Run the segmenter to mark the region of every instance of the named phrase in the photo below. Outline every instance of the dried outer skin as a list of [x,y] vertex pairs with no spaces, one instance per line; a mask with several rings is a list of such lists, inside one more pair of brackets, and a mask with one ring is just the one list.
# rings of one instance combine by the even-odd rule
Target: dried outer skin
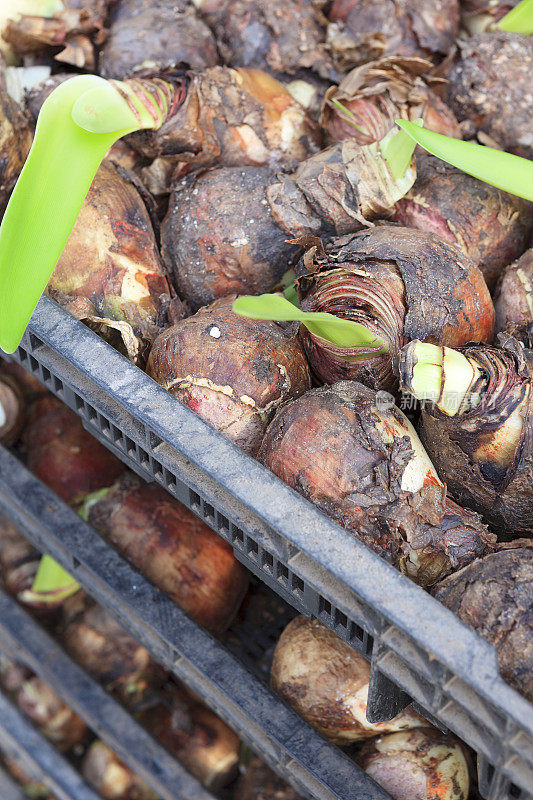
[[162,227],[162,254],[168,269],[181,296],[196,308],[231,294],[260,294],[271,290],[299,254],[300,249],[287,241],[287,233],[275,223],[265,197],[265,187],[275,182],[275,172],[269,167],[219,167],[200,175],[186,176],[176,187],[170,198],[169,210]]
[[52,75],[48,78],[28,91],[25,99],[26,107],[29,112],[34,123],[36,123],[39,112],[44,102],[51,93],[60,85],[65,81],[73,77],[73,73],[65,72],[61,72]]
[[461,25],[471,36],[486,31],[494,30],[495,24],[514,8],[521,0],[461,0]]
[[457,245],[480,268],[489,289],[493,289],[501,270],[522,254],[528,243],[533,227],[533,204],[481,182],[435,157],[424,153],[417,160],[417,178],[413,187],[396,205],[393,212],[393,219],[403,225],[438,234],[445,241]]
[[370,220],[388,216],[395,204],[412,186],[417,175],[414,160],[403,177],[395,181],[389,171],[385,161],[381,158],[377,143],[362,148],[353,140],[346,140],[329,147],[301,162],[294,173],[280,177],[280,181],[268,187],[266,194],[274,219],[287,233],[299,237],[309,235],[330,237],[356,231],[368,224]]
[[89,731],[85,723],[59,696],[52,688],[40,678],[35,676],[25,681],[17,693],[17,704],[21,711],[34,723],[44,736],[62,752],[66,752],[76,745],[80,744],[87,738]]
[[330,24],[327,41],[339,65],[350,68],[385,55],[416,56],[438,60],[450,50],[458,33],[459,21],[459,0],[334,0],[329,13]]
[[276,774],[263,762],[258,758],[253,758],[239,779],[235,789],[234,800],[303,800],[302,796],[298,794],[293,788]]
[[455,574],[450,576],[434,587],[433,593],[435,597],[496,647],[499,669],[502,677],[529,700],[533,700],[533,550],[523,547],[491,554],[474,562]]
[[255,454],[274,411],[284,402],[301,394],[311,387],[311,380],[304,353],[292,326],[281,326],[274,322],[255,320],[237,315],[231,310],[235,297],[231,296],[215,302],[199,311],[193,316],[167,329],[155,342],[147,366],[147,373],[174,396],[247,452]]
[[168,685],[160,703],[150,708],[142,715],[141,720],[153,736],[190,772],[201,781],[204,786],[212,791],[217,792],[237,777],[240,754],[240,740],[236,733],[232,730],[212,711],[183,688]]
[[10,446],[17,441],[23,428],[26,416],[26,406],[23,394],[17,383],[11,376],[0,373],[0,443],[6,446]]
[[99,71],[104,77],[123,78],[134,69],[153,62],[171,61],[199,69],[215,66],[218,62],[217,48],[213,34],[197,13],[194,3],[187,0],[176,0],[171,3],[166,0],[151,0],[150,4],[142,0],[120,0],[111,11],[108,36],[100,52]]
[[[484,400],[475,408],[463,414],[451,417],[428,405],[422,410],[420,436],[440,476],[447,483],[451,496],[460,503],[479,512],[492,529],[505,539],[533,535],[533,395],[532,391],[533,351],[525,350],[509,336],[504,349],[473,345],[459,348],[461,352],[477,361],[483,368],[489,380]],[[513,433],[517,420],[522,420],[521,431],[518,437]]]
[[150,160],[160,156],[171,156],[175,162],[185,162],[195,167],[275,164],[292,166],[320,147],[319,127],[279,81],[262,70],[216,66],[202,71],[185,73],[184,77],[188,82],[187,96],[174,114],[155,132],[143,131],[130,135],[127,141]]
[[529,249],[514,263],[509,265],[503,273],[500,281],[496,289],[494,301],[496,316],[496,332],[510,330],[518,326],[523,326],[533,322],[533,249]]
[[529,159],[533,158],[533,117],[531,113],[531,75],[533,71],[533,37],[498,31],[474,36],[459,44],[459,55],[450,72],[447,88],[447,101],[459,120],[471,119],[478,129],[486,133],[502,145],[503,149]]
[[33,138],[31,129],[27,119],[21,108],[10,96],[7,92],[5,73],[5,61],[0,53],[0,221],[2,217],[10,195],[29,152]]
[[94,179],[66,245],[47,286],[47,293],[74,316],[85,321],[125,353],[134,363],[143,364],[152,343],[162,328],[171,290],[167,281],[163,264],[158,250],[150,217],[138,190],[112,162],[106,161],[100,167]]
[[343,381],[330,386],[315,389],[281,408],[267,430],[258,457],[271,471],[384,558],[421,585],[431,585],[448,573],[482,554],[495,537],[487,534],[477,515],[465,511],[446,500],[446,492],[407,418],[394,405],[378,410],[375,392],[356,382]]
[[424,723],[421,717],[409,707],[391,721],[370,724],[366,718],[366,709],[370,668],[369,663],[334,633],[317,620],[309,620],[299,615],[287,625],[280,637],[275,651],[270,675],[272,688],[302,716],[330,741],[344,745],[370,738],[385,732],[405,730],[418,727]]
[[[348,73],[338,86],[331,86],[325,96],[320,123],[326,132],[328,144],[352,138],[360,144],[368,144],[380,140],[394,127],[396,119],[400,118],[413,121],[422,117],[426,128],[445,135],[461,139],[461,134],[458,123],[452,111],[429,87],[436,82],[426,75],[433,65],[423,58],[390,56],[361,65]],[[353,121],[364,130],[357,130],[334,105],[332,100],[337,100],[355,116]]]
[[[389,344],[389,352],[374,364],[370,361],[354,363],[302,328],[301,335],[313,368],[322,380],[332,382],[340,377],[361,380],[379,389],[396,389],[396,381],[392,379],[392,360],[397,354],[398,343],[418,339],[453,347],[471,341],[491,341],[494,327],[494,311],[491,298],[480,270],[463,254],[432,232],[423,232],[412,228],[381,225],[335,240],[324,252],[313,245],[296,265],[297,286],[300,299],[307,309],[314,309],[313,298],[320,293],[321,285],[333,270],[340,269],[359,277],[363,276],[371,291],[387,300],[396,319],[396,335],[383,329]],[[330,306],[327,300],[320,305],[320,310],[333,312],[352,319],[360,319],[368,310],[363,300],[351,301],[348,292],[340,305]],[[398,275],[404,287],[398,287]]]
[[26,590],[31,588],[41,559],[40,553],[26,540],[15,526],[4,516],[0,514],[0,582],[8,593],[18,598]]
[[103,497],[92,504],[88,516],[88,522],[140,569],[160,588],[168,594],[194,619],[213,633],[221,633],[229,627],[239,607],[248,586],[248,572],[234,556],[233,549],[184,506],[156,484],[145,484],[136,476],[128,474],[114,485]]
[[124,472],[124,465],[91,435],[83,427],[80,419],[59,400],[49,394],[37,400],[29,409],[29,420],[23,434],[23,440],[27,454],[27,462],[29,469],[65,502],[71,504],[76,504],[88,493],[108,486]]
[[324,78],[334,78],[334,73],[330,58],[325,48],[325,41],[327,20],[314,0],[255,0],[254,4],[246,0],[206,0],[202,6],[202,12],[215,33],[224,62],[230,66],[255,67],[274,74],[293,75],[303,68],[315,71]]
[[161,685],[167,677],[161,668],[153,662],[147,650],[132,638],[107,611],[95,603],[88,595],[81,591],[66,600],[62,607],[62,621],[59,633],[63,645],[70,655],[94,678],[101,683],[105,688],[129,707],[137,706],[148,694],[151,690]]
[[100,740],[96,740],[91,745],[84,757],[81,767],[82,774],[85,779],[98,793],[105,800],[158,800],[158,795],[106,744]]
[[382,736],[367,743],[363,747],[358,761],[368,774],[397,800],[466,800],[469,796],[469,767],[461,743],[450,735],[445,735],[433,728],[428,727]]

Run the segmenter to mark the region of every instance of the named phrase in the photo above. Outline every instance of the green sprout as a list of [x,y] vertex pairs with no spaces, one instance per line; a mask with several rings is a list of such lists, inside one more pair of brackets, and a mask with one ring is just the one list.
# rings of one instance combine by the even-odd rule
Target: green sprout
[[281,295],[275,294],[265,294],[258,296],[246,296],[240,297],[233,303],[233,311],[243,316],[259,319],[277,321],[299,321],[314,335],[337,346],[349,348],[358,347],[371,348],[383,353],[388,352],[388,344],[382,339],[373,334],[362,324],[335,316],[326,312],[304,312],[290,302]]
[[38,570],[31,589],[24,591],[21,598],[26,603],[30,602],[44,604],[58,604],[77,592],[81,587],[67,572],[48,555],[44,555],[41,559]]
[[519,4],[504,16],[496,25],[498,29],[506,32],[524,34],[529,35],[533,34],[533,0],[523,0]]
[[143,128],[157,129],[164,121],[171,99],[165,90],[173,87],[162,81],[107,81],[95,75],[81,75],[68,80],[55,89],[43,104],[37,123],[33,145],[6,209],[0,229],[0,347],[10,354],[18,347],[27,324],[64,248],[95,174],[108,149],[124,135]]
[[459,169],[497,188],[533,202],[533,162],[527,159],[482,145],[455,139],[420,128],[410,122],[396,120],[397,125],[417,143],[429,152]]

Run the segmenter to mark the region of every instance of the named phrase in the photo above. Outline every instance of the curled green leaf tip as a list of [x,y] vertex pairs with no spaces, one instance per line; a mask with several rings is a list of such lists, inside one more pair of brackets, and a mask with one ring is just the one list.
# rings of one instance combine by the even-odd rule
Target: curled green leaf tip
[[496,25],[497,29],[507,32],[529,35],[533,34],[533,0],[523,0],[519,4],[504,16]]

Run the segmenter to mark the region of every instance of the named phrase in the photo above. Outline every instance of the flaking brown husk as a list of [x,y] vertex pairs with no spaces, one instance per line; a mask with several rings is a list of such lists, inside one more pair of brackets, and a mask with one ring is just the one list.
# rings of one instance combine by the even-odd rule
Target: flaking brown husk
[[157,246],[151,219],[134,179],[109,161],[105,161],[100,167],[93,181],[69,238],[47,286],[46,292],[76,318],[84,321],[102,336],[120,349],[135,363],[143,365],[153,342],[165,323],[171,295],[171,291]]
[[62,621],[59,631],[60,638],[66,650],[80,665],[108,691],[129,707],[135,707],[142,703],[152,690],[159,687],[166,679],[166,673],[152,660],[148,651],[131,637],[107,611],[97,604],[86,593],[81,591],[66,600],[62,607]]
[[105,77],[124,78],[134,69],[160,62],[171,61],[199,69],[215,66],[218,62],[217,47],[212,33],[197,13],[194,3],[189,0],[152,0],[148,3],[144,0],[122,0],[112,8],[109,20],[107,38],[100,52],[99,65],[100,73]]
[[335,0],[329,12],[330,25],[328,29],[327,42],[339,68],[347,69],[387,55],[416,56],[437,61],[451,49],[459,28],[459,0]]
[[221,633],[229,627],[239,607],[248,586],[248,572],[234,556],[231,547],[195,515],[156,484],[146,484],[132,474],[127,474],[91,505],[88,511],[88,522],[140,569],[160,588],[168,594],[194,619],[213,633]]
[[327,739],[341,745],[347,745],[373,737],[385,732],[406,730],[420,726],[424,721],[410,706],[394,718],[385,722],[371,723],[366,718],[370,668],[369,662],[318,620],[309,620],[299,615],[285,627],[276,646],[270,675],[272,688]]
[[[304,310],[329,312],[367,324],[387,341],[390,350],[382,355],[371,353],[356,361],[357,349],[336,347],[318,338],[302,327],[300,333],[313,370],[321,380],[329,382],[346,378],[361,380],[376,389],[396,390],[398,384],[391,368],[402,342],[414,339],[454,346],[471,341],[490,341],[493,335],[494,311],[489,293],[480,270],[465,255],[433,233],[426,233],[410,228],[381,225],[368,230],[334,240],[324,251],[313,243],[296,267],[298,293]],[[332,276],[338,284],[333,299],[329,291],[322,292],[323,286]],[[363,296],[356,290],[359,285],[365,289]]]
[[9,197],[27,157],[32,143],[32,132],[25,114],[18,104],[8,95],[5,73],[6,66],[3,57],[0,52],[0,221],[5,210]]
[[[397,118],[413,121],[422,118],[425,128],[449,136],[461,138],[460,129],[453,113],[431,89],[431,84],[439,83],[427,75],[433,65],[425,59],[390,56],[357,67],[346,75],[338,86],[331,86],[325,96],[320,123],[326,131],[328,143],[354,138],[359,144],[368,144],[381,139],[394,127]],[[362,130],[357,129],[334,104],[334,100],[338,101],[353,114],[353,120]]]
[[235,789],[234,800],[303,800],[302,796],[258,758],[253,758],[248,765],[245,772],[239,779]]
[[528,547],[491,554],[467,566],[459,572],[450,576],[434,587],[433,595],[496,647],[500,676],[528,699],[533,702],[533,628],[531,616],[533,601],[533,551]]
[[[181,80],[188,82],[187,92],[182,104],[157,131],[141,131],[129,136],[127,141],[147,158],[153,159],[161,157],[176,166],[183,162],[195,168],[216,165],[232,166],[274,164],[291,166],[317,150],[320,144],[320,135],[318,126],[281,83],[262,70],[216,66],[202,71],[181,73]],[[141,77],[150,77],[154,71],[147,70],[135,74]],[[165,71],[154,73],[165,77]]]
[[489,135],[505,150],[529,159],[533,158],[533,120],[530,96],[533,67],[533,37],[514,33],[493,32],[474,36],[459,44],[459,54],[450,72],[447,90],[447,101],[459,120],[471,119],[476,128]]
[[45,55],[55,52],[55,60],[89,70],[94,70],[96,66],[95,46],[103,42],[106,36],[105,24],[108,4],[107,0],[62,0],[65,9],[55,13],[51,16],[21,15],[16,19],[9,20],[2,34],[3,39],[10,44],[16,54],[20,56]]
[[461,0],[461,25],[470,35],[474,35],[486,31],[494,30],[496,23],[512,10],[521,0]]
[[334,78],[334,73],[330,58],[325,48],[325,41],[327,20],[319,7],[324,4],[308,0],[256,0],[252,4],[247,0],[204,0],[201,6],[202,12],[215,33],[220,51],[226,64],[230,66],[241,66],[259,68],[278,75],[293,75],[303,69],[315,70],[322,78]]
[[377,142],[363,148],[353,140],[347,140],[332,146],[312,156],[300,164],[294,173],[280,177],[280,182],[268,187],[266,194],[274,219],[284,230],[296,237],[321,235],[326,238],[354,231],[371,224],[371,220],[389,215],[394,205],[414,183],[416,172],[414,159],[402,178],[394,180],[385,161],[381,156]]
[[156,340],[147,365],[147,373],[174,396],[240,447],[251,454],[256,453],[268,424],[276,409],[285,401],[301,394],[311,386],[311,380],[304,353],[293,326],[281,326],[274,322],[257,320],[240,316],[231,311],[235,296],[230,296],[201,309],[193,316],[169,328]]
[[160,702],[148,709],[141,717],[141,721],[155,738],[191,773],[207,788],[217,793],[237,776],[240,752],[240,740],[236,733],[211,710],[184,688],[168,684],[165,692],[161,694]]
[[[447,483],[451,495],[462,504],[478,511],[489,525],[504,538],[530,536],[533,532],[533,399],[532,386],[533,352],[525,349],[512,337],[506,336],[504,347],[499,349],[486,346],[467,346],[459,348],[460,352],[473,359],[481,366],[488,379],[488,384],[480,403],[474,409],[450,417],[431,405],[426,405],[422,412],[420,432],[421,438],[442,479]],[[513,431],[512,420],[523,419],[520,436],[516,437]]]
[[496,290],[494,302],[496,317],[495,329],[497,333],[504,331],[510,331],[518,327],[527,326],[533,322],[533,249],[529,249],[514,263],[509,265],[502,275]]
[[396,205],[393,214],[393,219],[401,224],[436,233],[445,241],[456,245],[480,268],[489,289],[493,289],[501,270],[521,255],[526,247],[533,228],[533,204],[495,188],[468,175],[433,156],[423,153],[417,159],[417,178],[412,188]]
[[[391,403],[379,411],[380,395],[356,382],[342,382],[310,391],[297,400],[285,405],[277,414],[268,429],[257,457],[275,474],[380,555],[421,585],[431,585],[447,574],[483,554],[495,538],[487,533],[477,514],[465,511],[447,500],[446,491],[405,416]],[[414,468],[418,477],[416,483],[412,482]]]

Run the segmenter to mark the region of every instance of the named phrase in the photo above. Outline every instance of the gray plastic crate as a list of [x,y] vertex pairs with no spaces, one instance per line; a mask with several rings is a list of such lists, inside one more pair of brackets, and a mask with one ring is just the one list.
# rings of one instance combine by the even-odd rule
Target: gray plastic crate
[[[150,583],[147,579],[31,473],[8,451],[0,445],[0,509],[38,549],[51,555],[152,654],[154,658],[199,696],[235,730],[244,741],[305,797],[321,800],[390,800],[389,796],[344,753],[321,737],[245,666],[246,657],[238,658],[185,614],[177,604]],[[81,716],[86,715],[89,726],[105,739],[148,780],[152,770],[162,797],[174,800],[206,800],[210,796],[171,759],[160,759],[161,749],[146,735],[144,741],[127,728],[128,716],[73,663],[61,651],[15,603],[0,592],[0,639],[11,654],[17,646],[25,652],[28,665],[54,687]],[[174,768],[176,792],[171,795],[170,778]]]
[[373,722],[390,718],[413,699],[417,708],[432,721],[455,732],[478,752],[482,791],[485,800],[533,800],[533,707],[499,677],[495,649],[428,595],[236,447],[191,412],[127,360],[46,297],[41,298],[15,359],[81,416],[85,427],[142,477],[156,481],[195,512],[232,545],[239,560],[300,612],[319,619],[372,661],[368,716]]

